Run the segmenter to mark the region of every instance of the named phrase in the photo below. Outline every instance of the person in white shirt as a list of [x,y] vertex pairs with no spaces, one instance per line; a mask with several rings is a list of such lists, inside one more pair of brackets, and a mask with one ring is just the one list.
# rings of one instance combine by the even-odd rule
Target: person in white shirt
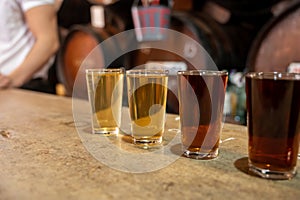
[[57,24],[56,13],[55,0],[1,0],[0,3],[0,80],[0,90],[3,89],[15,87],[22,87],[27,84],[32,80],[37,79],[45,80],[47,78],[49,67],[53,64],[55,54],[59,47],[59,41]]

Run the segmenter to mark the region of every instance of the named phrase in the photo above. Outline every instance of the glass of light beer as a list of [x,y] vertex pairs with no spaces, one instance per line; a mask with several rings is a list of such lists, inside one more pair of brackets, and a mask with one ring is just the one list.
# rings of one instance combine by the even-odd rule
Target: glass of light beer
[[139,70],[128,70],[126,73],[128,95],[128,99],[131,122],[131,132],[133,139],[134,144],[139,145],[143,147],[147,147],[156,146],[161,144],[164,131],[165,121],[166,105],[168,86],[168,70],[155,70],[141,69]]
[[300,74],[272,72],[265,73],[263,72],[251,72],[246,74],[247,115],[248,119],[248,136],[249,170],[264,178],[273,179],[290,179],[296,175],[296,167],[299,144],[300,136]]
[[92,113],[92,132],[99,134],[118,134],[121,121],[122,98],[123,90],[123,86],[125,70],[124,68],[114,68],[116,69],[108,68],[103,69],[86,69],[86,78],[88,91],[88,95]]
[[226,71],[221,71],[189,70],[187,71],[180,71],[177,73],[178,83],[179,105],[179,110],[181,129],[183,151],[183,155],[190,158],[199,159],[212,159],[218,157],[220,136],[222,128],[223,111],[226,87],[227,86],[228,74]]

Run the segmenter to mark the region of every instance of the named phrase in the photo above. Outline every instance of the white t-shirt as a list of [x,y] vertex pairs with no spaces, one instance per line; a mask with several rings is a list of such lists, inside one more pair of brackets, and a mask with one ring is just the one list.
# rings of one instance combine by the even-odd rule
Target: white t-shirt
[[[10,74],[14,70],[21,64],[31,49],[35,41],[34,35],[30,32],[25,20],[24,13],[28,10],[34,7],[47,4],[53,4],[55,0],[0,0],[0,73],[6,75]],[[53,62],[53,59],[50,59],[48,63],[38,72],[33,77],[46,77],[48,69]]]

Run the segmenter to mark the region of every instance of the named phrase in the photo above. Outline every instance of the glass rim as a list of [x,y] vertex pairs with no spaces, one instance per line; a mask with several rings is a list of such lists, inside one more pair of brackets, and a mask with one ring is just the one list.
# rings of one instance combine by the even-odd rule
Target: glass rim
[[181,72],[181,70],[177,72],[177,75],[198,75],[205,76],[203,75],[208,76],[217,76],[228,75],[228,72],[225,70],[218,71],[216,70],[199,70],[193,69],[195,70],[182,70]]
[[262,79],[279,80],[300,80],[300,73],[282,72],[249,72],[245,74],[245,77],[253,79]]
[[139,75],[145,76],[149,76],[153,75],[158,76],[165,76],[169,74],[169,70],[161,69],[131,69],[126,71],[126,75],[133,76],[141,76]]
[[95,68],[87,69],[84,71],[88,74],[89,73],[108,73],[106,72],[113,73],[115,72],[120,73],[125,73],[125,68],[123,67],[119,68]]

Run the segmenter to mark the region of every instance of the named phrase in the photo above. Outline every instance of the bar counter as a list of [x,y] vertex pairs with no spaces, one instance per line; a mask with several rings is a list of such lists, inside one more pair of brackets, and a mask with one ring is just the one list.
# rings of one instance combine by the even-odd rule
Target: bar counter
[[[58,96],[22,90],[14,89],[10,90],[0,90],[0,161],[1,165],[0,176],[0,200],[25,199],[153,199],[277,199],[285,199],[292,200],[300,199],[300,174],[291,180],[279,181],[266,180],[249,174],[247,166],[247,127],[225,123],[222,132],[219,158],[211,160],[195,160],[179,156],[174,162],[158,170],[145,173],[131,173],[118,170],[105,165],[93,156],[83,144],[83,140],[80,136],[75,126],[72,109],[72,98]],[[178,124],[177,116],[168,114],[166,124],[167,130]],[[133,144],[122,144],[129,147]],[[299,161],[298,163],[298,172],[300,172]]]

